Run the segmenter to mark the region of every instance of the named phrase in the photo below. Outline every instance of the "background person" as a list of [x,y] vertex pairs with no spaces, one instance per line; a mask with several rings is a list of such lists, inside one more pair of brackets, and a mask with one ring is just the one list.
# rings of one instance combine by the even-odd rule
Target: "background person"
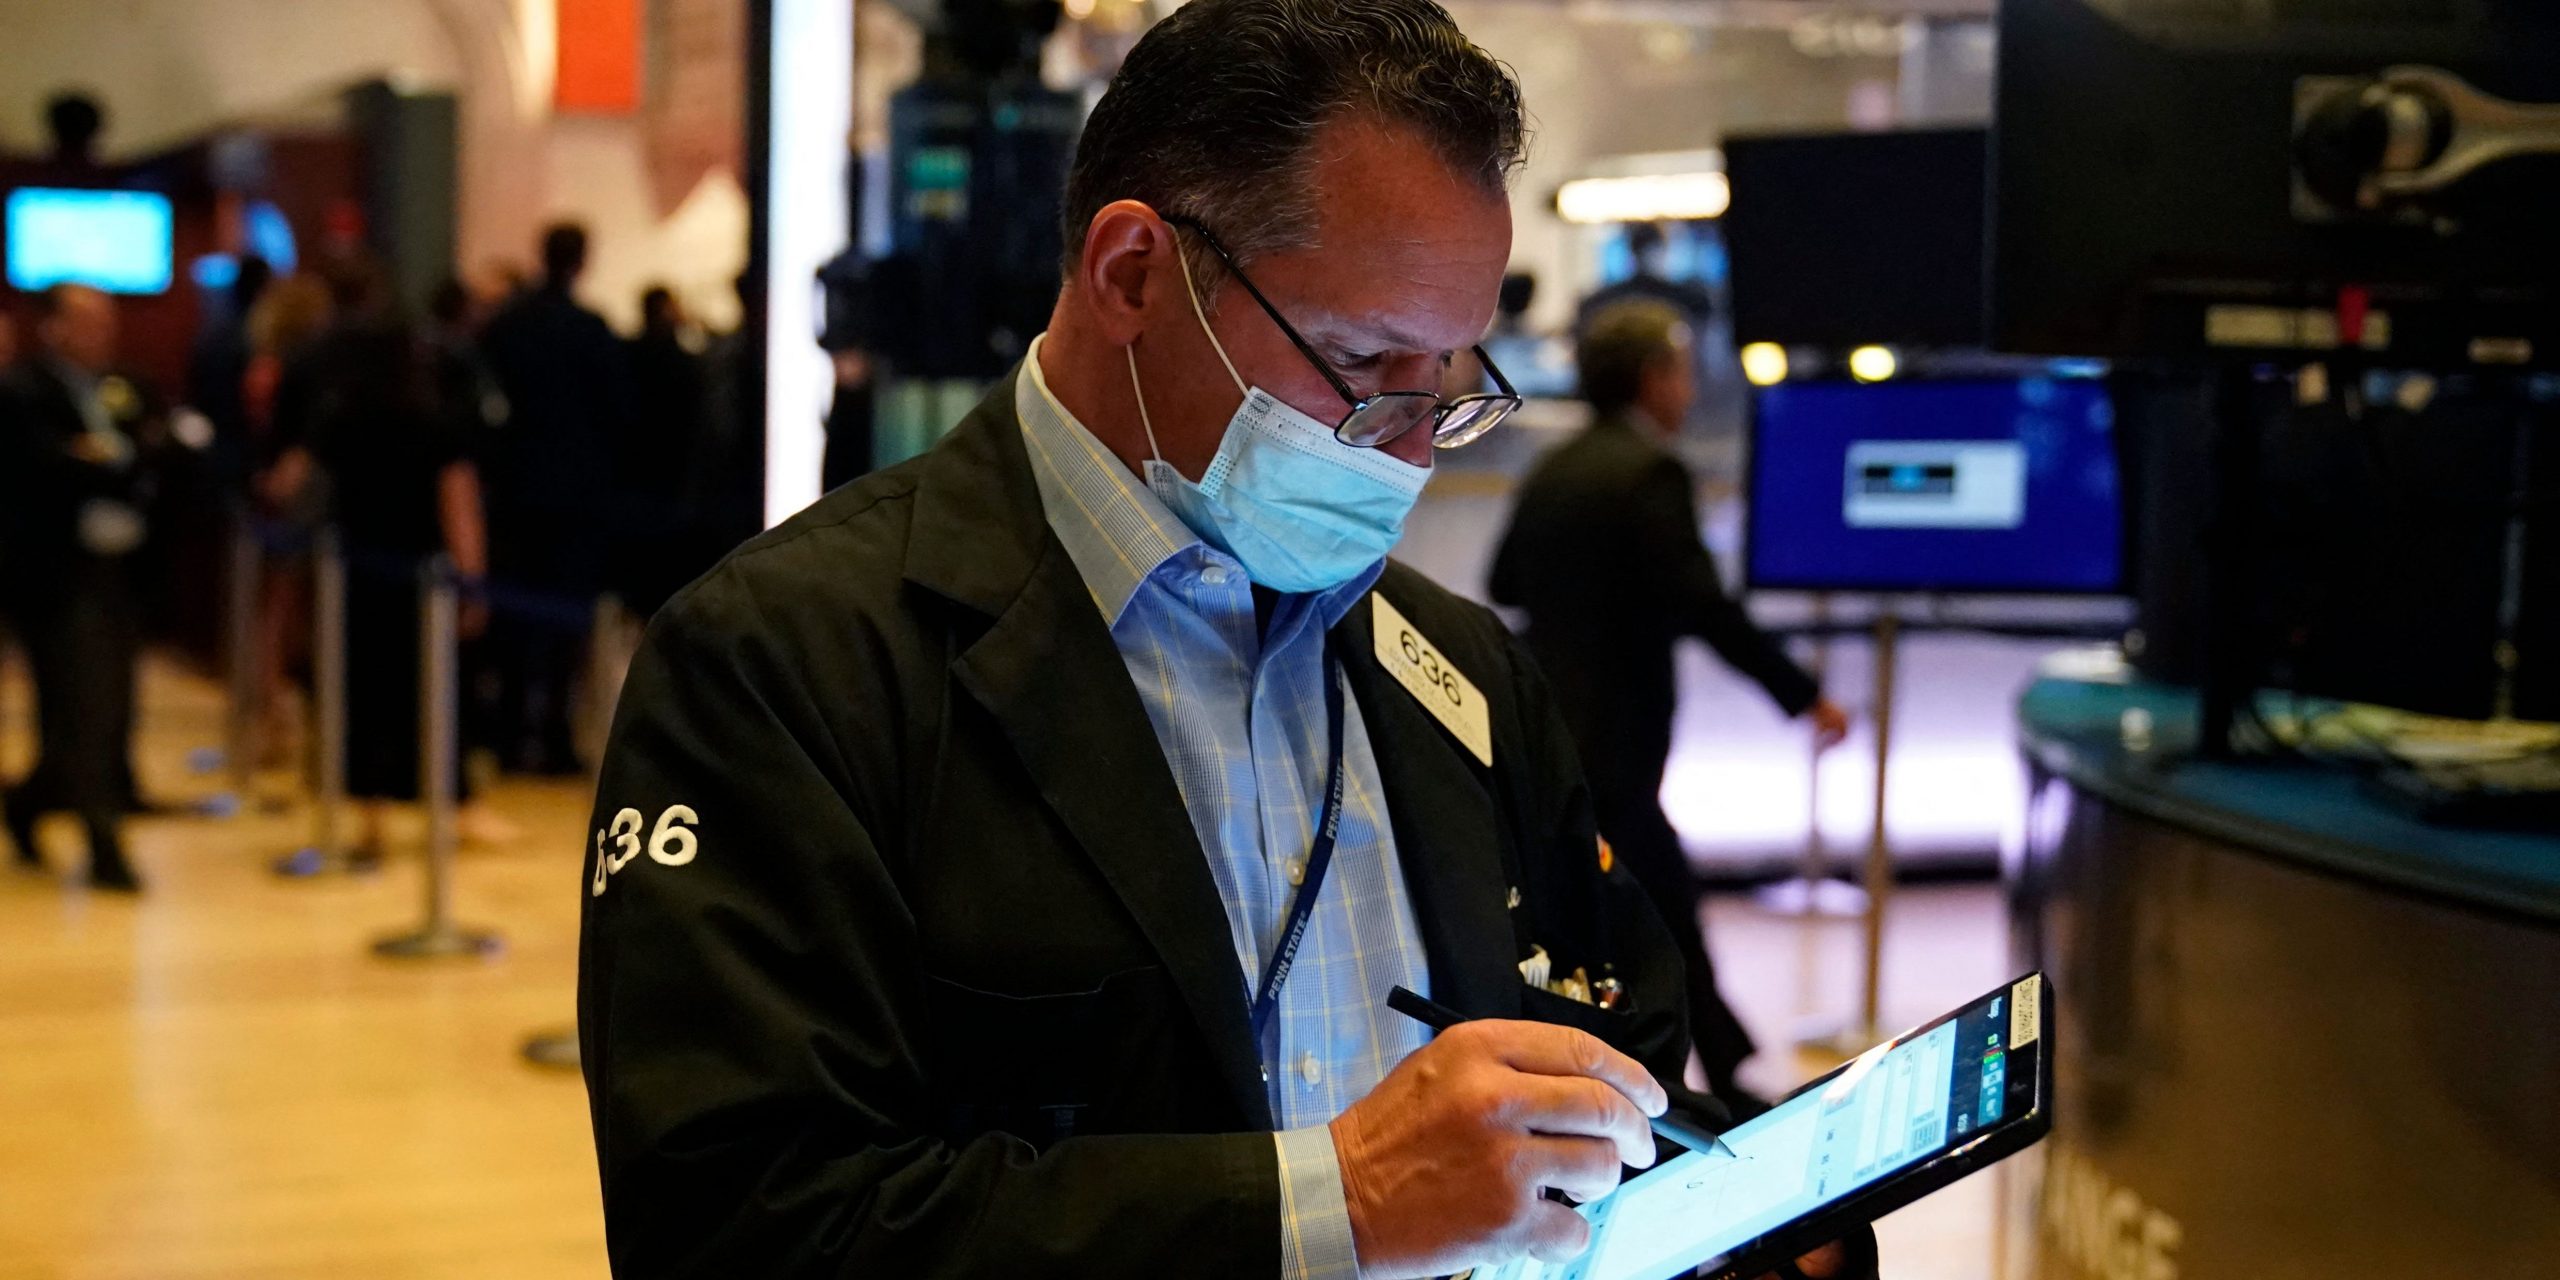
[[0,820],[21,866],[42,866],[35,833],[41,816],[63,810],[78,815],[88,838],[88,883],[94,889],[138,893],[141,881],[125,855],[120,826],[128,787],[141,621],[129,560],[144,545],[160,426],[137,384],[115,372],[119,321],[113,298],[90,287],[64,284],[40,294],[35,353],[0,382],[0,549],[0,600],[26,649],[36,689],[40,755],[27,777],[0,797]]
[[501,765],[522,772],[560,776],[580,772],[571,717],[590,630],[566,616],[591,610],[603,584],[610,539],[617,436],[630,429],[635,413],[628,358],[622,343],[602,318],[578,302],[574,291],[587,263],[588,234],[574,223],[547,229],[541,241],[542,276],[538,284],[506,305],[484,330],[481,347],[509,407],[508,426],[486,460],[492,574],[509,585],[544,595],[562,607],[540,619],[501,615],[491,643],[501,676]]
[[315,482],[308,450],[297,446],[307,415],[307,378],[287,379],[307,350],[331,328],[334,306],[330,284],[314,271],[303,271],[272,281],[249,311],[247,334],[251,351],[242,373],[240,401],[248,495],[254,516],[286,536],[280,540],[263,539],[259,595],[259,679],[262,764],[280,765],[295,758],[303,721],[295,702],[292,672],[308,663],[310,590],[307,542],[325,520],[325,486]]
[[[378,271],[353,269],[341,293],[340,321],[311,353],[308,374],[314,413],[306,428],[306,447],[329,482],[333,519],[346,547],[346,787],[358,807],[360,827],[349,861],[360,869],[380,862],[389,805],[419,799],[421,622],[418,567],[441,553],[466,580],[486,575],[487,555],[478,481],[468,449],[482,428],[476,385],[459,378],[427,337],[390,314],[385,284]],[[486,605],[467,602],[460,620],[461,639],[476,635],[487,623]],[[472,837],[478,806],[466,806],[461,824]]]
[[1596,314],[1577,346],[1582,392],[1593,412],[1592,425],[1539,461],[1524,483],[1493,563],[1492,598],[1528,613],[1527,642],[1553,687],[1590,782],[1599,828],[1657,906],[1679,944],[1688,969],[1690,1026],[1710,1087],[1721,1096],[1742,1097],[1734,1072],[1753,1051],[1751,1039],[1720,996],[1700,923],[1699,885],[1659,800],[1677,696],[1672,647],[1683,636],[1705,640],[1727,663],[1760,685],[1787,715],[1809,717],[1823,747],[1845,736],[1849,719],[1726,592],[1714,557],[1700,538],[1692,475],[1668,447],[1696,396],[1689,324],[1678,310],[1654,299],[1621,302]]
[[642,328],[627,344],[628,364],[636,388],[633,419],[614,434],[618,536],[608,555],[608,586],[632,614],[644,621],[701,568],[685,554],[696,520],[689,490],[693,462],[703,452],[710,403],[705,363],[679,300],[663,285],[650,287],[642,296]]

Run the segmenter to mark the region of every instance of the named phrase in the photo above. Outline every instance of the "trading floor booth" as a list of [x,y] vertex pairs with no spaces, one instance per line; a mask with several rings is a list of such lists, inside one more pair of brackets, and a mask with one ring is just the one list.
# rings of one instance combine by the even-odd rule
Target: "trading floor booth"
[[2524,1276],[2546,1274],[2560,1256],[2560,838],[2546,832],[2463,830],[2419,822],[2339,770],[2271,761],[2193,762],[2195,696],[2166,686],[2044,679],[2020,699],[2021,748],[2032,780],[2024,838],[2006,867],[2018,964],[2045,968],[2059,991],[2053,1036],[2058,1112],[2053,1135],[2010,1177],[2010,1252],[2036,1261],[2012,1274],[2052,1277]]
[[2559,360],[2560,8],[2527,0],[2412,7],[2323,0],[2266,8],[2005,0],[1993,141],[1988,325],[1995,350],[2115,360],[2121,380],[2185,380],[2189,432],[2124,399],[2136,533],[2132,672],[2039,680],[2018,701],[2019,744],[2032,796],[2006,865],[2016,962],[2052,975],[2057,1109],[2052,1138],[2005,1173],[2002,1274],[2039,1280],[2310,1280],[2337,1276],[2560,1276],[2560,725],[2552,677],[2560,620],[2560,440],[2550,371]]

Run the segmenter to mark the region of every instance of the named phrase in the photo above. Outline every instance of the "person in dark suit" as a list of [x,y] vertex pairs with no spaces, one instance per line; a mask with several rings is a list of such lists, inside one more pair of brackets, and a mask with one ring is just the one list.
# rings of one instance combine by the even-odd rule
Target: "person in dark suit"
[[93,889],[137,893],[141,884],[123,849],[120,819],[127,798],[141,617],[129,561],[145,540],[151,452],[158,445],[150,406],[136,384],[114,373],[118,325],[113,299],[95,289],[66,283],[41,295],[36,354],[0,381],[0,565],[0,597],[28,653],[37,692],[40,756],[27,777],[0,797],[0,824],[21,866],[41,867],[36,824],[46,814],[65,810],[79,816],[89,838],[88,882]]
[[[565,223],[548,229],[542,240],[543,279],[494,317],[481,336],[483,352],[511,414],[485,458],[492,574],[504,584],[549,595],[565,615],[589,607],[603,589],[612,534],[616,439],[633,428],[636,410],[629,361],[623,344],[602,318],[579,303],[573,293],[587,262],[588,240],[583,228]],[[587,629],[558,616],[535,620],[500,615],[492,619],[491,643],[501,675],[502,764],[534,774],[578,773],[571,718],[572,702],[587,649]]]
[[706,567],[686,556],[698,523],[689,492],[693,468],[704,447],[710,403],[705,360],[690,337],[684,308],[670,289],[654,285],[641,296],[641,331],[627,342],[628,363],[637,389],[634,418],[614,434],[616,540],[608,555],[608,587],[629,611],[644,622],[679,588]]
[[1707,1078],[1718,1094],[1739,1094],[1733,1075],[1754,1046],[1719,994],[1700,925],[1698,884],[1659,800],[1677,697],[1672,648],[1681,637],[1702,638],[1730,665],[1759,684],[1789,716],[1808,716],[1825,746],[1845,735],[1848,718],[1726,592],[1713,555],[1701,541],[1690,472],[1666,446],[1695,396],[1690,331],[1682,313],[1660,300],[1635,298],[1597,314],[1576,346],[1583,393],[1593,412],[1593,424],[1540,460],[1524,483],[1490,575],[1493,599],[1527,612],[1527,644],[1552,683],[1590,781],[1599,829],[1655,902],[1687,959],[1689,1022]]

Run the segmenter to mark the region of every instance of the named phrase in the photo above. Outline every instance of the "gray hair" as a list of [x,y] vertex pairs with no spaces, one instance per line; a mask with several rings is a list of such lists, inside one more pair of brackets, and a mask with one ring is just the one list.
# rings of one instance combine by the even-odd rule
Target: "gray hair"
[[1667,302],[1648,298],[1636,298],[1607,305],[1594,316],[1575,344],[1581,394],[1598,414],[1621,412],[1635,402],[1642,388],[1642,377],[1647,367],[1675,352],[1678,343],[1687,336],[1687,323],[1681,312]]

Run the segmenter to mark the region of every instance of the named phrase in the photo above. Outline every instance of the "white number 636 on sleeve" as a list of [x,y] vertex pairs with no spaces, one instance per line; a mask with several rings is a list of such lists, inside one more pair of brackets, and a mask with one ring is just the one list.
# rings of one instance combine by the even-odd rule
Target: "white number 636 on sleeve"
[[[594,863],[590,887],[592,896],[602,896],[611,876],[620,872],[644,850],[640,834],[645,820],[638,809],[624,808],[617,811],[607,828],[598,829],[594,835]],[[651,860],[665,866],[682,866],[692,861],[700,848],[695,829],[701,820],[690,806],[679,804],[670,806],[661,813],[646,842],[646,852]]]

